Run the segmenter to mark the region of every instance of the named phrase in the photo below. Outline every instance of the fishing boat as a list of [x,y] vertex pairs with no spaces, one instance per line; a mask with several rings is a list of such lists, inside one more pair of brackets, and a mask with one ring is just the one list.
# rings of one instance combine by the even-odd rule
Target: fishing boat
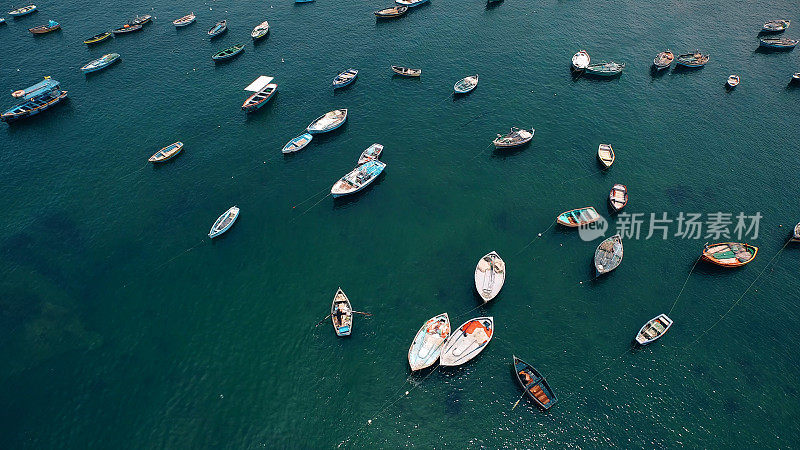
[[674,54],[670,50],[666,50],[659,53],[654,59],[653,64],[657,70],[661,70],[670,67],[670,66],[674,59]]
[[113,36],[112,32],[108,31],[107,32],[101,33],[91,37],[83,41],[84,44],[90,45],[105,41]]
[[615,154],[611,145],[609,144],[599,144],[597,155],[599,160],[605,169],[610,168],[615,160]]
[[622,184],[615,184],[612,188],[609,195],[609,204],[614,212],[618,212],[624,208],[627,204],[628,200],[628,196],[627,187]]
[[349,300],[341,288],[338,288],[333,300],[331,308],[331,317],[334,329],[337,336],[348,336],[352,333],[353,317],[353,312],[351,304]]
[[137,25],[134,25],[126,24],[121,27],[113,30],[112,31],[113,34],[124,34],[133,32],[138,31],[142,29],[142,25],[141,24]]
[[574,70],[581,71],[586,69],[590,65],[591,59],[588,53],[584,50],[581,50],[572,56],[572,67]]
[[214,38],[224,33],[227,29],[227,20],[223,20],[216,23],[207,33],[210,38]]
[[502,259],[495,251],[491,251],[480,259],[476,267],[474,275],[475,287],[485,304],[498,295],[503,286],[506,275],[505,263]]
[[120,55],[116,53],[110,53],[103,56],[88,63],[79,69],[85,74],[101,70],[111,65],[120,59]]
[[738,267],[746,265],[754,259],[758,251],[758,247],[746,243],[724,242],[723,243],[705,244],[702,254],[703,259],[714,264],[725,267]]
[[662,337],[668,330],[671,326],[673,322],[666,314],[662,314],[647,322],[636,335],[635,340],[639,345],[646,345]]
[[151,15],[144,15],[142,16],[137,16],[128,23],[131,25],[143,25],[148,23],[151,21],[152,17]]
[[594,259],[594,265],[598,276],[599,275],[607,273],[617,268],[623,259],[623,245],[621,240],[621,236],[617,234],[602,241],[598,246],[595,252]]
[[244,89],[247,91],[254,92],[244,102],[241,109],[249,113],[258,109],[267,103],[277,91],[277,86],[275,83],[271,83],[273,77],[261,76]]
[[30,28],[27,30],[34,34],[44,34],[55,31],[61,29],[61,27],[59,23],[53,20],[49,20],[48,24]]
[[760,46],[767,48],[782,49],[793,49],[797,45],[799,41],[795,39],[783,38],[760,38]]
[[416,334],[408,351],[408,360],[412,371],[416,371],[429,367],[435,363],[439,358],[443,344],[449,336],[451,331],[451,326],[447,313],[442,313],[426,321]]
[[369,147],[362,152],[357,162],[358,166],[372,160],[379,160],[384,146],[378,143],[374,143]]
[[334,89],[344,87],[349,85],[354,82],[358,74],[358,70],[351,68],[337,75],[334,79],[332,83]]
[[440,365],[445,366],[457,366],[468,362],[483,351],[493,336],[494,322],[492,317],[478,317],[467,321],[456,330],[452,332],[443,345],[440,357]]
[[678,65],[690,68],[696,68],[703,67],[708,61],[710,57],[708,54],[702,54],[698,49],[693,52],[679,55],[676,60],[676,65]]
[[385,19],[401,17],[407,13],[409,9],[408,6],[397,6],[387,8],[373,12],[378,19]]
[[550,409],[558,400],[547,381],[534,367],[513,355],[513,363],[517,379],[528,397],[536,403],[540,407],[546,410]]
[[233,206],[221,215],[212,226],[208,236],[213,239],[229,230],[238,217],[240,209],[236,206]]
[[470,92],[475,89],[478,83],[479,78],[477,74],[475,75],[466,77],[462,79],[455,83],[454,88],[454,92],[457,94],[465,94]]
[[269,25],[268,21],[264,21],[258,25],[252,30],[251,35],[252,39],[256,40],[260,39],[264,37],[268,34],[269,30]]
[[740,77],[737,75],[733,74],[728,77],[728,78],[726,82],[727,86],[731,88],[737,87],[740,81]]
[[245,49],[245,44],[238,44],[220,51],[212,55],[212,60],[217,61],[222,61],[226,60],[231,59],[240,54]]
[[408,77],[420,77],[421,73],[421,69],[415,69],[392,65],[391,70],[396,74]]
[[164,162],[171,159],[177,155],[182,149],[184,145],[182,142],[178,141],[165,147],[161,149],[150,157],[148,161],[150,162],[157,163]]
[[512,127],[509,133],[505,134],[506,135],[497,134],[497,138],[492,141],[496,149],[503,149],[519,147],[524,145],[530,142],[534,135],[536,129],[527,130],[515,127]]
[[314,137],[309,133],[305,133],[301,135],[294,138],[287,143],[282,149],[282,153],[286,154],[296,152],[306,147],[311,141]]
[[313,2],[316,0],[295,0],[295,3],[304,3]]
[[607,62],[599,62],[597,63],[589,64],[584,70],[586,74],[598,76],[603,77],[612,77],[621,74],[625,66],[625,63]]
[[770,33],[781,32],[787,29],[791,23],[790,20],[785,20],[780,19],[776,20],[772,20],[765,22],[762,28],[762,32],[766,33]]
[[799,223],[794,227],[790,240],[790,242],[800,242],[800,223]]
[[35,115],[53,106],[67,97],[67,91],[61,90],[60,83],[46,76],[44,80],[25,89],[14,91],[12,97],[23,99],[20,103],[2,113],[0,120],[4,122],[9,122]]
[[577,227],[595,222],[601,217],[597,212],[594,207],[585,207],[567,211],[560,214],[557,218],[557,222],[563,226],[572,227]]
[[307,128],[307,131],[312,134],[317,134],[331,131],[341,126],[346,121],[348,109],[338,109],[327,113],[314,120]]
[[378,160],[371,160],[358,166],[340,179],[332,186],[331,193],[334,198],[340,197],[346,195],[354,194],[362,190],[376,180],[380,174],[384,171],[386,164]]
[[27,15],[37,11],[37,6],[32,4],[27,6],[10,11],[8,14],[13,17],[19,17]]
[[797,72],[792,75],[792,79],[790,81],[795,83],[800,82],[800,72]]
[[5,18],[1,17],[0,18],[0,25],[5,24],[6,22]]
[[416,7],[427,2],[429,0],[395,0],[396,5],[405,6],[411,8]]
[[191,13],[180,18],[176,19],[172,22],[175,27],[184,27],[189,25],[195,22],[196,18],[196,15],[192,12]]

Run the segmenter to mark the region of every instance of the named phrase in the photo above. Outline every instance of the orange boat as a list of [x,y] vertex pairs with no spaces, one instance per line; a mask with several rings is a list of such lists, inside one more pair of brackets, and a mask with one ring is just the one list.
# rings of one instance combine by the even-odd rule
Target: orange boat
[[714,264],[725,267],[738,267],[746,265],[754,259],[758,251],[758,247],[749,244],[729,242],[724,243],[706,244],[703,249],[702,258]]

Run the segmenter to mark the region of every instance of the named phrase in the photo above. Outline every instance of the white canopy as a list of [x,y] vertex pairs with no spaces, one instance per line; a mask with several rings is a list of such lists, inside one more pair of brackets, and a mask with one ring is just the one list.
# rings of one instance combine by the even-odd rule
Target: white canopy
[[256,92],[260,91],[270,83],[271,83],[274,77],[264,76],[260,76],[244,89],[245,91]]

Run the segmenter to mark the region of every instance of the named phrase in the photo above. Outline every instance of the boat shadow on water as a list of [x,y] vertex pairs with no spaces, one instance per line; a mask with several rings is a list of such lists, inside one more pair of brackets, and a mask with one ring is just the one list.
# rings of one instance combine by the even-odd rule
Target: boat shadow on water
[[67,96],[56,104],[37,114],[17,120],[13,120],[5,123],[9,132],[13,132],[16,129],[20,129],[27,126],[32,126],[37,124],[42,120],[53,120],[53,116],[64,116],[67,120],[71,120],[71,118],[67,118],[68,115],[74,115],[75,111],[70,102],[70,97]]
[[509,148],[500,148],[502,149],[495,148],[492,150],[491,157],[494,158],[503,159],[514,156],[521,152],[530,147],[532,141],[530,141],[520,146]]
[[503,4],[504,0],[487,0],[487,2],[485,6],[485,10],[491,10],[498,7],[502,4]]
[[257,121],[261,121],[266,119],[269,115],[268,111],[269,111],[275,108],[274,104],[280,100],[278,96],[279,92],[275,92],[266,104],[260,108],[250,113],[243,111],[242,112],[245,116],[245,122]]
[[790,52],[795,48],[793,47],[782,48],[770,47],[759,46],[752,52],[755,54],[764,54],[785,53]]
[[672,74],[693,73],[698,72],[703,68],[703,66],[697,67],[689,67],[677,64],[675,65],[674,65],[670,72]]
[[650,67],[650,73],[651,77],[655,79],[663,77],[669,70],[663,69],[665,70],[659,70],[653,63]]

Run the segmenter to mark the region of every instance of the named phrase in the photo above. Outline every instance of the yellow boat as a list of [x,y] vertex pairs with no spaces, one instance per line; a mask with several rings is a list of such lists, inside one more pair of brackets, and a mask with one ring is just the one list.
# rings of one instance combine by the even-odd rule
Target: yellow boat
[[83,43],[89,45],[97,43],[104,41],[108,39],[113,35],[110,31],[106,31],[108,32],[101,33],[83,41]]

